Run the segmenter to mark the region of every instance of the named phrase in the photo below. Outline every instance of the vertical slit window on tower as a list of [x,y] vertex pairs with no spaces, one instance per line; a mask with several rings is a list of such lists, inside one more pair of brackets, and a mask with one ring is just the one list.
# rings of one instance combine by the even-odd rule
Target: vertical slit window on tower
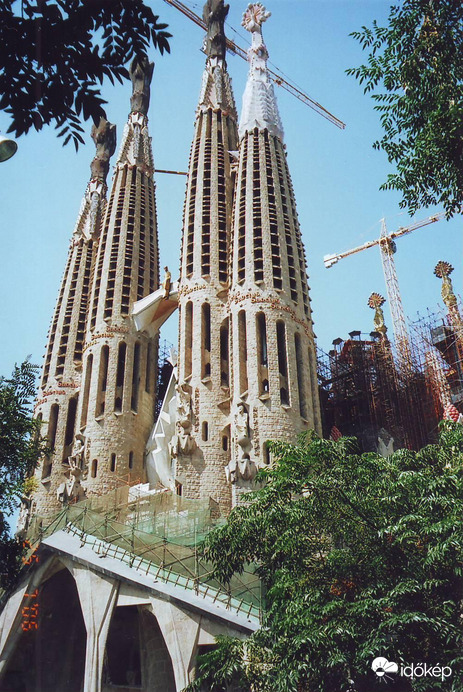
[[[104,317],[106,320],[112,316],[117,272],[118,259],[120,247],[120,242],[122,219],[124,207],[125,185],[121,183],[117,200],[117,206],[113,226],[113,234],[111,248],[105,300]],[[101,256],[101,262],[103,265],[104,256]],[[125,177],[127,174],[126,167],[124,167]],[[113,208],[110,213],[112,217]]]
[[280,249],[277,214],[276,201],[274,185],[271,153],[269,133],[265,129],[264,134],[265,156],[267,188],[267,194],[270,238],[271,244],[272,265],[273,285],[275,289],[282,289],[282,275]]
[[218,267],[219,281],[226,284],[228,277],[228,244],[227,221],[226,186],[225,150],[223,143],[221,111],[217,112],[217,191],[218,234]]
[[259,145],[260,141],[259,132],[255,127],[253,139],[253,203],[252,207],[253,213],[253,231],[254,253],[254,279],[256,283],[263,281],[264,275],[263,252],[262,229],[261,183],[260,180],[260,166]]
[[290,290],[290,296],[294,303],[298,302],[297,282],[296,275],[295,257],[291,225],[288,207],[288,203],[284,172],[287,172],[283,162],[285,158],[281,143],[277,141],[275,147],[275,151],[277,166],[282,209],[285,233],[288,267]]
[[73,311],[75,303],[82,256],[82,245],[78,245],[75,252],[74,263],[69,286],[64,316],[62,324],[61,335],[58,352],[55,376],[59,377],[63,375],[67,350],[73,315]]
[[72,251],[68,257],[67,263],[63,277],[60,291],[51,326],[49,336],[47,354],[44,367],[42,382],[42,388],[44,388],[48,380],[51,362],[54,346],[58,322],[62,304],[65,288],[67,281],[72,258]]
[[90,281],[92,261],[92,241],[89,241],[84,247],[85,262],[80,301],[77,325],[74,353],[74,361],[78,363],[82,362],[82,356],[87,314]]
[[192,373],[192,354],[193,332],[193,305],[190,300],[185,307],[185,372],[184,374],[185,378],[189,377]]
[[148,200],[149,222],[149,293],[152,293],[155,289],[155,273],[158,266],[158,262],[156,250],[157,249],[156,230],[156,215],[155,196],[153,187],[150,185],[148,188]]
[[99,370],[96,409],[95,413],[97,418],[103,415],[105,410],[105,405],[108,373],[109,353],[109,345],[104,345],[101,349]]
[[284,165],[289,188],[289,197],[292,210],[292,214],[294,221],[294,227],[297,250],[299,258],[299,266],[304,308],[305,315],[309,318],[310,316],[310,311],[307,281],[307,267],[305,255],[305,250],[302,241],[301,233],[296,210],[294,192],[288,166],[286,156],[284,159]]
[[267,337],[266,328],[266,321],[264,313],[259,312],[256,316],[257,344],[258,361],[259,383],[259,396],[269,392],[268,371]]
[[93,363],[93,354],[89,354],[87,358],[85,370],[85,377],[83,391],[83,398],[81,415],[80,420],[80,425],[81,429],[85,428],[87,422],[88,410],[89,398],[91,382]]
[[132,375],[132,383],[131,404],[131,408],[134,412],[138,411],[139,386],[140,380],[140,349],[141,347],[139,342],[136,342],[134,348],[133,366]]
[[210,377],[211,371],[211,312],[209,303],[204,303],[201,310],[202,324],[202,360],[201,364],[202,372],[202,378]]
[[242,309],[238,314],[238,338],[239,360],[239,377],[240,395],[243,395],[248,389],[247,360],[248,355],[247,352],[247,339],[246,316],[246,312]]
[[98,461],[97,459],[93,459],[92,461],[91,468],[91,476],[92,478],[96,478],[97,477],[98,465]]
[[114,473],[116,470],[116,454],[114,453],[112,453],[110,459],[110,471]]
[[203,193],[202,204],[201,243],[201,272],[202,276],[210,276],[211,249],[211,194],[212,172],[212,138],[211,134],[212,128],[212,110],[208,109],[206,119],[206,133],[204,149]]
[[77,405],[77,396],[70,398],[68,405],[67,417],[65,430],[65,434],[63,456],[63,461],[67,460],[67,458],[71,455],[75,428]]
[[140,213],[138,229],[138,275],[137,296],[137,300],[139,300],[145,296],[145,278],[146,256],[146,218],[147,214],[145,186],[141,184],[140,189]]
[[116,377],[116,387],[114,409],[117,413],[122,411],[123,400],[124,384],[125,374],[126,358],[127,346],[125,342],[120,342],[118,349],[117,374]]
[[136,202],[137,180],[137,169],[135,166],[131,172],[131,179],[128,212],[125,239],[125,247],[123,273],[122,279],[121,310],[121,314],[128,315],[129,311],[131,289],[134,247],[134,237],[135,215]]
[[300,334],[296,332],[294,337],[295,341],[295,350],[297,373],[297,378],[299,398],[299,404],[300,414],[302,418],[307,419],[307,407],[306,392],[304,376],[303,358]]
[[59,404],[53,404],[50,409],[47,432],[48,445],[51,451],[50,454],[45,457],[42,469],[42,479],[46,478],[50,475],[52,467],[52,455],[55,447],[59,413]]
[[246,134],[243,142],[241,170],[241,180],[239,192],[238,230],[237,257],[237,273],[238,283],[243,283],[245,278],[246,254],[246,235],[245,231],[246,227],[246,189],[247,171],[248,149],[248,141],[251,134]]
[[194,246],[194,234],[195,208],[197,188],[198,169],[201,137],[200,132],[202,124],[202,117],[198,121],[195,137],[195,141],[191,156],[190,165],[191,172],[190,181],[188,209],[188,217],[185,224],[187,233],[185,249],[186,255],[185,260],[186,276],[190,277],[193,272]]
[[134,454],[132,450],[129,454],[128,465],[128,466],[130,470],[133,469]]
[[222,323],[220,330],[220,352],[221,374],[221,387],[229,387],[229,321],[227,317]]
[[154,363],[154,345],[150,340],[147,345],[146,356],[145,384],[145,391],[149,394],[152,390],[153,381]]
[[280,386],[280,400],[282,405],[289,406],[290,400],[289,401],[288,378],[286,338],[286,330],[284,322],[279,319],[276,324],[277,338],[278,362]]
[[[95,275],[95,286],[92,298],[92,310],[90,324],[91,331],[95,328],[101,285],[101,281],[105,254],[108,234],[110,226],[110,219],[114,203],[116,187],[116,181],[111,193],[107,212],[105,218],[105,222],[98,250],[98,254]],[[123,195],[124,191],[122,190],[121,194]]]
[[207,421],[203,421],[202,426],[202,440],[204,441],[208,441],[208,423]]

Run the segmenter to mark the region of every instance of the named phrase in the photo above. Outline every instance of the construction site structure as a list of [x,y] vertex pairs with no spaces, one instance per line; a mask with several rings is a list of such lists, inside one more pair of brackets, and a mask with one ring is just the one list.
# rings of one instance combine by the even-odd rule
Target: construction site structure
[[396,239],[428,225],[436,222],[445,217],[445,212],[441,212],[434,215],[415,222],[405,227],[401,227],[395,231],[388,233],[385,219],[381,219],[381,232],[379,238],[367,242],[362,245],[346,251],[329,255],[325,255],[324,260],[325,267],[329,268],[342,259],[374,246],[379,246],[388,300],[391,313],[394,336],[397,366],[404,378],[413,373],[413,367],[410,342],[405,314],[402,301],[394,257],[396,250]]
[[463,327],[460,302],[454,292],[450,276],[454,268],[447,262],[439,261],[433,273],[442,280],[441,294],[444,306],[410,323],[409,351],[411,368],[404,370],[398,368],[393,358],[382,308],[386,300],[378,293],[372,293],[368,301],[368,306],[374,310],[374,331],[363,337],[359,331],[351,332],[348,340],[334,339],[332,349],[328,354],[318,351],[320,393],[322,405],[324,435],[328,437],[333,429],[338,433],[357,436],[364,450],[384,449],[384,440],[394,440],[393,448],[403,447],[418,449],[437,438],[439,422],[444,418],[457,419],[463,408]]

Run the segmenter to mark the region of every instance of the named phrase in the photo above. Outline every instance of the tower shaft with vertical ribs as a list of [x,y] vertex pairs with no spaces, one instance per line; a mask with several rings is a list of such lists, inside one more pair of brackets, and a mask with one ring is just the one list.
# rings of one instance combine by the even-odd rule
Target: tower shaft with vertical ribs
[[153,159],[147,125],[149,90],[153,67],[143,58],[134,60],[130,71],[133,84],[132,109],[123,136],[109,199],[105,202],[105,180],[109,165],[109,158],[115,147],[115,127],[103,124],[94,134],[98,153],[92,164],[92,179],[88,187],[71,245],[69,256],[51,328],[37,410],[54,451],[42,463],[37,472],[38,485],[33,510],[41,516],[60,509],[60,503],[80,499],[85,495],[100,494],[115,487],[123,476],[132,482],[145,478],[144,447],[154,419],[157,337],[137,333],[130,316],[133,303],[157,289],[159,284],[158,252]]
[[273,439],[295,441],[298,433],[309,427],[321,432],[315,349],[304,252],[283,139],[283,131],[273,90],[267,70],[267,50],[262,38],[261,25],[268,15],[260,4],[249,5],[242,24],[252,33],[252,45],[249,51],[250,70],[243,101],[242,115],[239,128],[240,142],[234,211],[230,300],[233,352],[233,395],[232,456],[229,473],[237,488],[246,487],[257,469],[269,461],[266,440]]
[[230,243],[233,184],[231,152],[237,149],[237,116],[229,78],[226,68],[224,43],[221,39],[226,11],[222,3],[207,3],[204,16],[209,20],[208,53],[196,116],[194,137],[191,150],[184,215],[179,296],[179,378],[177,388],[178,415],[176,436],[171,446],[176,463],[176,481],[190,497],[214,497],[224,510],[230,508],[231,492],[225,481],[224,470],[229,458],[229,436],[230,389],[228,296],[229,282],[228,263]]

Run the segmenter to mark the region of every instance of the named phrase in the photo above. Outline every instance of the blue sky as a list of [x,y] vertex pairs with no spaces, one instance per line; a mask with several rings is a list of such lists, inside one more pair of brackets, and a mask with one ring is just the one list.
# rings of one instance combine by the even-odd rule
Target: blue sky
[[[271,61],[294,83],[348,124],[343,132],[281,89],[276,88],[307,257],[315,328],[320,346],[327,351],[335,337],[345,337],[354,329],[371,332],[373,314],[366,304],[372,290],[386,294],[378,249],[371,249],[343,261],[328,271],[323,266],[323,255],[353,247],[380,235],[380,219],[385,215],[390,231],[409,222],[409,217],[399,209],[399,195],[378,190],[391,168],[384,154],[373,150],[371,144],[382,133],[371,100],[344,70],[362,63],[363,53],[348,33],[375,19],[386,20],[390,3],[379,0],[273,0],[266,5],[273,15],[263,27]],[[1,313],[0,374],[9,374],[15,362],[30,354],[34,363],[41,363],[48,330],[78,210],[87,183],[94,146],[92,140],[76,154],[71,146],[62,147],[52,128],[20,138],[18,154],[8,162],[0,164],[1,198]],[[149,119],[156,167],[186,171],[205,56],[200,51],[203,35],[201,29],[160,0],[150,3],[172,32],[171,55],[161,56],[153,50],[151,57],[155,63]],[[405,311],[412,318],[429,307],[433,309],[440,300],[440,286],[432,271],[437,261],[444,258],[456,267],[453,275],[456,292],[461,292],[462,276],[461,264],[462,250],[461,217],[418,230],[399,241],[396,263]],[[161,266],[168,264],[175,279],[178,273],[185,178],[180,176],[156,176]],[[108,119],[118,125],[118,143],[129,111],[130,83],[104,89]],[[227,34],[243,46],[248,37],[240,25],[246,2],[231,0]],[[238,56],[229,56],[228,63],[239,111],[248,68]],[[165,325],[164,337],[176,343],[176,316]],[[8,128],[8,118],[0,113],[0,132]],[[190,3],[192,9],[201,15],[202,4]],[[435,209],[422,211],[416,218],[426,217]]]

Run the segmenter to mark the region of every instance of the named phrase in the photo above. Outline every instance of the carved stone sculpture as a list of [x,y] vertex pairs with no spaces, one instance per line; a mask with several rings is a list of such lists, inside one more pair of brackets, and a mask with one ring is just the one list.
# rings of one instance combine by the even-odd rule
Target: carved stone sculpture
[[150,63],[147,57],[145,56],[135,57],[130,68],[130,76],[133,86],[133,90],[130,102],[131,104],[131,112],[140,113],[147,116],[150,100],[150,86],[154,68],[154,63]]
[[163,268],[165,273],[164,278],[162,285],[163,290],[164,288],[164,292],[163,299],[168,299],[169,297],[171,285],[171,273],[168,268],[167,266]]
[[226,48],[226,41],[224,29],[224,23],[229,11],[229,5],[225,5],[223,0],[207,0],[203,12],[203,19],[207,25],[206,52],[209,58],[215,58],[221,60],[225,60]]
[[94,124],[91,131],[92,138],[96,146],[96,153],[91,165],[91,171],[92,179],[97,180],[105,181],[109,170],[109,166],[110,158],[114,153],[116,145],[116,126],[110,123],[102,117],[97,128]]

